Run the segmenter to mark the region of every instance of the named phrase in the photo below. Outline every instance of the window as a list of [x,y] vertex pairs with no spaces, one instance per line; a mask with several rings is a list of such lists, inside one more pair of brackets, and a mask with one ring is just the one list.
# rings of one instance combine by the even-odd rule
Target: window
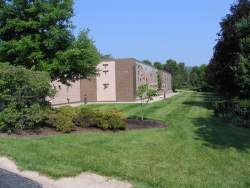
[[105,68],[105,70],[108,65],[109,64],[107,64],[103,64],[103,65]]
[[106,89],[107,89],[109,85],[109,83],[104,83],[103,85],[105,90]]
[[103,73],[106,75],[109,71],[108,70],[104,70]]

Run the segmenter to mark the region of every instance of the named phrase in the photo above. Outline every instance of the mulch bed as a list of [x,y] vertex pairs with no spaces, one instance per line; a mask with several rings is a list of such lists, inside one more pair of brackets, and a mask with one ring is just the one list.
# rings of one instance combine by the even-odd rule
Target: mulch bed
[[[140,130],[152,128],[164,128],[168,127],[164,124],[160,122],[152,120],[143,120],[143,121],[136,119],[127,119],[126,121],[127,125],[127,129],[125,130],[114,130],[116,131],[108,130],[104,130],[94,127],[89,127],[83,128],[79,127],[75,127],[75,130],[68,134],[76,133],[91,132],[120,132],[136,130]],[[9,135],[6,133],[0,133],[0,137],[1,136],[7,137],[5,136],[12,137],[23,137],[42,136],[57,135],[62,134],[62,133],[55,130],[55,128],[49,127],[40,127],[42,128],[33,129],[21,130],[17,130],[10,135]]]

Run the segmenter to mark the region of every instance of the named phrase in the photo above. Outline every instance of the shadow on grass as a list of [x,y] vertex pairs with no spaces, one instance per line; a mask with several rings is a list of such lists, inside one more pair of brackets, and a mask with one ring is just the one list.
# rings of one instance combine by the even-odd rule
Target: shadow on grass
[[[204,141],[204,145],[215,148],[234,148],[238,150],[246,150],[250,149],[250,129],[245,128],[235,127],[231,125],[226,123],[221,119],[212,115],[208,116],[210,117],[204,118],[202,117],[193,119],[193,122],[197,129],[196,131],[197,139]],[[223,100],[222,98],[215,95],[211,93],[197,93],[193,100],[189,101],[186,101],[182,104],[193,106],[209,109],[209,110],[213,110],[215,102]]]
[[213,116],[212,116],[208,118],[197,118],[193,120],[193,122],[198,129],[196,131],[197,139],[201,140],[205,142],[204,144],[207,146],[215,148],[234,148],[238,150],[245,150],[250,149],[250,130],[245,128],[241,128],[235,127],[228,125],[218,118]]
[[[200,107],[209,109],[213,109],[214,108],[214,104],[217,102],[222,100],[222,98],[213,94],[214,93],[197,93],[193,100],[187,101],[186,101],[182,104],[186,105]],[[196,100],[198,99],[196,97],[200,98],[200,100]]]

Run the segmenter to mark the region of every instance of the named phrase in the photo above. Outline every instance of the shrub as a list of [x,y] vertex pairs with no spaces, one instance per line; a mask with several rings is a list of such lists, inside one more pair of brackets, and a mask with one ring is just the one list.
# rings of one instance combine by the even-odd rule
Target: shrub
[[105,130],[109,129],[114,130],[119,130],[126,129],[126,124],[124,120],[124,116],[120,111],[116,110],[107,110],[109,111],[105,111],[101,112],[101,119],[98,120],[100,121],[98,127]]
[[245,127],[250,127],[250,100],[243,100],[235,99],[232,101],[221,101],[216,103],[214,109],[215,114],[218,116],[224,117],[223,118],[224,120],[228,122],[232,122],[235,125]]
[[5,130],[22,129],[35,127],[38,123],[46,117],[46,110],[49,106],[49,104],[46,100],[46,96],[53,96],[54,92],[51,86],[50,78],[47,73],[35,71],[28,70],[22,67],[16,66],[11,66],[5,63],[0,63],[0,99],[1,103],[0,120],[0,129]]
[[119,111],[114,109],[112,110],[103,111],[90,109],[91,108],[82,107],[79,114],[75,120],[76,125],[82,127],[96,127],[105,130],[109,129],[112,130],[126,129],[126,125],[125,120],[124,122],[125,117],[122,112]]
[[56,130],[65,133],[67,133],[71,132],[74,128],[75,127],[74,120],[78,113],[78,110],[79,109],[68,106],[64,106],[64,107],[59,108],[55,110],[55,111],[50,114],[49,118],[53,125],[54,127],[55,125]]
[[98,124],[98,115],[99,111],[95,111],[91,109],[84,107],[83,107],[80,109],[80,113],[78,115],[74,120],[74,121],[76,125],[76,126],[83,127],[93,126],[97,124]]

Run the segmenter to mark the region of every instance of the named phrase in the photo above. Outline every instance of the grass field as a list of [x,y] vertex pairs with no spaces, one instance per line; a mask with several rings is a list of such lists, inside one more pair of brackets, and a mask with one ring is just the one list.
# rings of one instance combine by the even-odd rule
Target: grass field
[[[137,131],[114,133],[88,133],[73,135],[64,135],[36,138],[17,139],[15,138],[0,138],[0,155],[8,156],[15,160],[21,168],[38,171],[56,178],[64,176],[73,176],[85,171],[95,172],[102,175],[114,177],[129,181],[137,187],[182,188],[200,187],[215,188],[227,188],[250,187],[250,130],[226,125],[220,120],[214,117],[210,105],[212,98],[211,94],[190,92],[186,92],[162,102],[153,103],[145,105],[145,117],[158,120],[165,122],[169,127],[166,129],[150,129],[141,131]],[[128,116],[138,116],[140,108],[138,104],[121,104],[117,105],[100,105],[88,106],[94,108],[118,108],[125,112]]]

